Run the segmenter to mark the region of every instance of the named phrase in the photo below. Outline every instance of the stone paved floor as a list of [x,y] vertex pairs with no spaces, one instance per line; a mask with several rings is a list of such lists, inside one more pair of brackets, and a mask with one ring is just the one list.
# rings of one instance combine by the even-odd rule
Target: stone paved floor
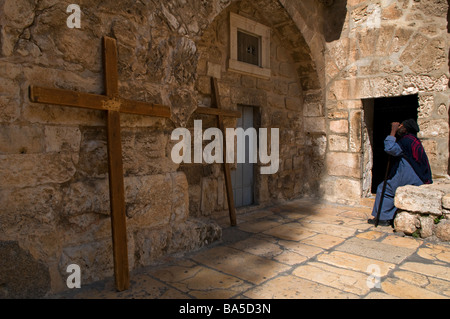
[[238,214],[238,227],[228,227],[229,220],[226,216],[216,219],[223,227],[223,240],[200,250],[180,256],[167,258],[163,264],[150,267],[131,274],[130,290],[115,292],[113,279],[95,283],[54,298],[152,298],[176,299],[185,298],[212,299],[246,298],[255,299],[301,299],[318,298],[322,299],[351,298],[392,298],[423,299],[450,298],[450,245],[402,236],[393,232],[391,227],[373,227],[367,223],[371,210],[369,202],[365,207],[353,207],[328,204],[317,204],[304,200],[296,200],[285,204]]

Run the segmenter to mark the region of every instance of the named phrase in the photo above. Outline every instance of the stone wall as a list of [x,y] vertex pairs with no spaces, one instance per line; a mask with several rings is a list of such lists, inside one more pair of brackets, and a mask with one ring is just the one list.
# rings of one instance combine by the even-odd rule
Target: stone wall
[[[322,38],[314,33],[320,25],[320,8],[315,1],[223,1],[81,1],[81,29],[69,29],[66,24],[68,1],[0,0],[0,143],[0,260],[6,260],[15,255],[20,267],[12,268],[12,262],[0,264],[0,297],[36,297],[66,289],[67,266],[73,263],[81,266],[82,284],[112,276],[113,272],[105,125],[105,116],[102,112],[31,103],[28,90],[30,85],[60,88],[99,94],[104,94],[101,39],[105,35],[118,39],[119,93],[124,98],[168,105],[171,109],[172,119],[127,115],[121,116],[129,259],[130,270],[151,264],[167,254],[195,249],[220,238],[222,229],[210,219],[213,214],[227,209],[223,177],[220,164],[175,164],[169,156],[174,142],[169,139],[173,129],[182,126],[192,127],[194,109],[211,105],[210,76],[218,77],[221,104],[226,109],[236,109],[239,104],[257,107],[260,127],[280,128],[280,170],[272,176],[257,174],[256,197],[258,203],[267,204],[300,196],[318,196],[325,155],[324,102],[318,66],[323,68],[323,56],[313,59],[321,52]],[[226,65],[228,50],[228,14],[232,11],[272,27],[272,39],[270,49],[272,78],[262,79],[229,72]],[[34,290],[23,289],[21,278],[39,276]],[[197,117],[204,120],[204,128],[218,125],[211,118]],[[24,272],[25,264],[35,267]],[[306,39],[299,30],[305,30]]]
[[[125,98],[171,105],[173,120],[127,115],[121,117],[128,239],[129,265],[131,270],[149,264],[170,253],[195,249],[220,238],[222,230],[211,220],[189,216],[189,193],[186,175],[170,159],[170,132],[188,118],[197,105],[194,89],[198,56],[194,39],[227,3],[192,3],[184,13],[197,16],[194,22],[179,14],[175,20],[170,12],[177,3],[124,1],[112,2],[82,1],[81,29],[69,29],[66,25],[68,1],[1,1],[0,6],[0,207],[0,274],[0,297],[35,297],[66,289],[66,267],[73,262],[81,267],[82,283],[87,283],[113,275],[106,147],[105,116],[100,112],[31,103],[28,96],[29,85],[63,88],[99,94],[104,92],[101,47],[101,37],[107,35],[116,38],[118,43],[120,95]],[[30,281],[35,289],[23,289],[24,281],[37,275],[42,279]],[[6,260],[17,255],[16,262],[25,264],[12,267]],[[38,265],[27,270],[27,265]]]
[[371,163],[372,158],[370,141],[364,121],[365,115],[363,110],[362,99],[418,94],[419,98],[418,123],[421,129],[419,135],[429,156],[433,173],[439,176],[448,174],[449,137],[448,98],[448,62],[447,3],[443,1],[421,0],[386,1],[336,0],[328,11],[344,3],[347,8],[342,29],[337,39],[326,43],[326,66],[325,70],[327,90],[326,102],[327,134],[327,171],[325,197],[330,200],[342,202],[358,202],[359,198],[370,195]]
[[[195,249],[220,238],[221,230],[210,217],[227,209],[221,164],[175,164],[171,159],[171,132],[178,127],[192,128],[195,108],[211,105],[210,77],[217,77],[222,108],[234,110],[240,105],[253,106],[259,127],[280,129],[280,167],[275,175],[256,175],[255,192],[256,203],[264,205],[297,197],[318,197],[337,202],[354,203],[362,197],[370,174],[365,163],[370,160],[370,146],[365,141],[364,113],[361,99],[415,93],[419,94],[421,135],[435,174],[448,173],[448,83],[447,3],[431,0],[374,1],[351,0],[320,1],[316,0],[243,0],[100,1],[81,0],[81,29],[66,26],[68,1],[0,0],[0,207],[0,259],[16,256],[21,265],[33,265],[44,280],[36,280],[34,292],[23,290],[23,282],[16,282],[25,267],[12,268],[12,263],[0,263],[0,297],[40,296],[65,289],[66,268],[69,263],[79,263],[85,283],[111,276],[113,272],[108,191],[105,116],[102,112],[31,103],[28,90],[30,85],[61,88],[98,94],[104,94],[101,39],[105,35],[118,39],[119,91],[123,98],[169,105],[171,109],[171,120],[124,114],[121,119],[130,270],[147,265],[170,253]],[[228,26],[231,11],[271,28],[270,61],[270,79],[245,75],[228,70],[229,46]],[[213,118],[194,115],[203,121],[203,128],[218,126]]]

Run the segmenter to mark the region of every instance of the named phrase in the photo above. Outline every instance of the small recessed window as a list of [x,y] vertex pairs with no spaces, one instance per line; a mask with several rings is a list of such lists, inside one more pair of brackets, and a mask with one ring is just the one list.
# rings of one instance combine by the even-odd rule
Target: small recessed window
[[244,32],[238,31],[237,33],[238,37],[237,42],[238,40],[238,61],[255,65],[260,66],[260,37],[248,34]]
[[251,75],[262,78],[270,78],[271,74],[270,65],[270,28],[257,22],[230,12],[230,57],[228,63],[228,70],[244,74]]

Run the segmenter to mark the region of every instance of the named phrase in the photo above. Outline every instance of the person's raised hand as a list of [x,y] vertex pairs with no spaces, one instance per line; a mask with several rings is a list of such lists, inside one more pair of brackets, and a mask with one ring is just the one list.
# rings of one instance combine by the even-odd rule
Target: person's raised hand
[[391,125],[391,136],[395,136],[396,132],[397,132],[401,125],[399,122],[392,122]]

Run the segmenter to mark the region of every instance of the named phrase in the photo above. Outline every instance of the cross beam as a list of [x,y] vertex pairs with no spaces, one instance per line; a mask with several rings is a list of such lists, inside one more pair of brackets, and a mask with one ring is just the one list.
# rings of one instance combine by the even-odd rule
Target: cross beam
[[[29,93],[31,102],[106,111],[107,115],[107,145],[110,201],[115,285],[118,291],[129,289],[129,275],[127,242],[125,200],[120,123],[120,113],[134,114],[167,118],[171,117],[170,107],[162,105],[125,99],[119,96],[116,40],[109,37],[103,37],[103,49],[104,77],[106,93],[101,95],[61,89],[30,86]],[[220,119],[225,116],[240,117],[240,112],[222,110],[217,108],[209,108],[204,107],[196,109],[196,113],[214,115]],[[231,217],[231,206],[234,212],[234,203],[230,206],[230,195],[232,200],[231,182],[225,170],[227,185],[227,191]]]

